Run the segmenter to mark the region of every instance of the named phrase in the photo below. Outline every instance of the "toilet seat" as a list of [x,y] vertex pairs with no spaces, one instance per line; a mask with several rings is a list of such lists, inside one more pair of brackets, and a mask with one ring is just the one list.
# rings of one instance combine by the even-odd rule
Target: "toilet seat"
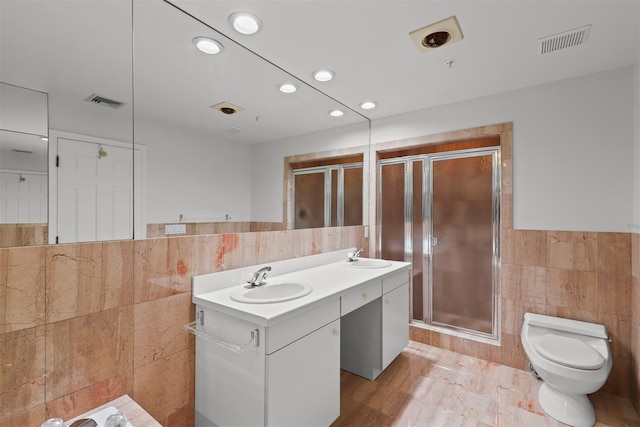
[[587,370],[596,370],[602,367],[605,363],[605,359],[594,349],[582,341],[574,338],[552,334],[545,334],[532,345],[538,353],[544,358],[552,362],[568,367]]

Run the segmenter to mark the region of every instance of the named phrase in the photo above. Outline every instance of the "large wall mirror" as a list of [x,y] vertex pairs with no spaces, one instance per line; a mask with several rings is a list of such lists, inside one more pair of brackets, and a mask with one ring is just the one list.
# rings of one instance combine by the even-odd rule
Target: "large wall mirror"
[[[287,163],[300,163],[307,157],[324,157],[325,162],[338,164],[349,152],[368,153],[369,123],[367,119],[245,48],[229,37],[226,7],[233,2],[161,1],[134,0],[135,56],[135,145],[144,147],[140,152],[146,156],[145,223],[148,237],[164,236],[168,233],[203,233],[275,230],[295,227],[295,207],[291,206],[293,174]],[[193,42],[198,37],[206,37],[221,43],[222,51],[217,54],[205,54],[197,49]],[[293,84],[298,90],[294,93],[282,93],[278,87],[283,83]],[[344,110],[344,116],[334,118],[327,113],[334,109]],[[237,110],[231,114],[225,114],[224,106]]]
[[0,102],[0,171],[3,177],[0,192],[0,247],[40,244],[125,239],[133,238],[133,146],[132,17],[130,1],[37,1],[1,0],[0,5]]
[[[43,1],[1,0],[0,71],[2,107],[0,111],[0,171],[3,175],[0,191],[0,247],[153,237],[186,234],[275,230],[295,227],[293,172],[310,161],[325,167],[368,155],[369,120],[318,91],[214,29],[214,21],[199,12],[198,19],[188,13],[198,2],[157,0]],[[225,46],[219,55],[206,55],[192,44],[195,37],[211,37]],[[299,90],[291,95],[278,91],[278,84],[292,82]],[[228,103],[238,111],[232,115],[211,106]],[[327,113],[336,107],[346,113],[337,119]],[[363,211],[363,224],[369,215]]]

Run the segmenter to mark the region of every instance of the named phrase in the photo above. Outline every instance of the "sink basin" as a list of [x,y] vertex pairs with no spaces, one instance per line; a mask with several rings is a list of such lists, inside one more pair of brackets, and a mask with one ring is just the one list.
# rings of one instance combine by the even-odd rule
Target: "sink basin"
[[245,303],[261,304],[282,302],[296,299],[307,295],[312,292],[312,287],[306,283],[292,282],[287,282],[269,283],[268,280],[266,285],[253,288],[248,288],[244,286],[235,289],[230,293],[230,298],[235,301]]
[[345,262],[344,264],[349,267],[356,268],[367,269],[382,268],[391,266],[393,264],[390,262],[385,260],[369,259],[359,259],[352,262]]

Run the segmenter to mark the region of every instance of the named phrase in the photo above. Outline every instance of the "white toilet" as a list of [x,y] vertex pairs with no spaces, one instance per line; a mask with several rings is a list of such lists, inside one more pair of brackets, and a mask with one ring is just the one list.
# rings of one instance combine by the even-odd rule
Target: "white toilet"
[[612,368],[612,363],[607,332],[603,325],[525,312],[521,336],[523,347],[532,367],[544,382],[539,390],[539,401],[541,406],[548,415],[561,422],[576,427],[595,425],[595,415],[593,407],[586,395],[595,392],[603,386]]

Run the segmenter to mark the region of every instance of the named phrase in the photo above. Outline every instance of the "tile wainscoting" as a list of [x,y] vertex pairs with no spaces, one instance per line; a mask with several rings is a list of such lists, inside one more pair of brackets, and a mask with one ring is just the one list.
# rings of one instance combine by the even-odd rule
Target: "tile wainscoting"
[[127,393],[164,426],[192,426],[194,411],[194,340],[181,326],[193,320],[194,310],[191,301],[191,276],[351,247],[369,247],[362,226],[354,227],[176,237],[143,240],[0,249],[0,425],[38,426],[49,417],[56,416],[68,419]]

